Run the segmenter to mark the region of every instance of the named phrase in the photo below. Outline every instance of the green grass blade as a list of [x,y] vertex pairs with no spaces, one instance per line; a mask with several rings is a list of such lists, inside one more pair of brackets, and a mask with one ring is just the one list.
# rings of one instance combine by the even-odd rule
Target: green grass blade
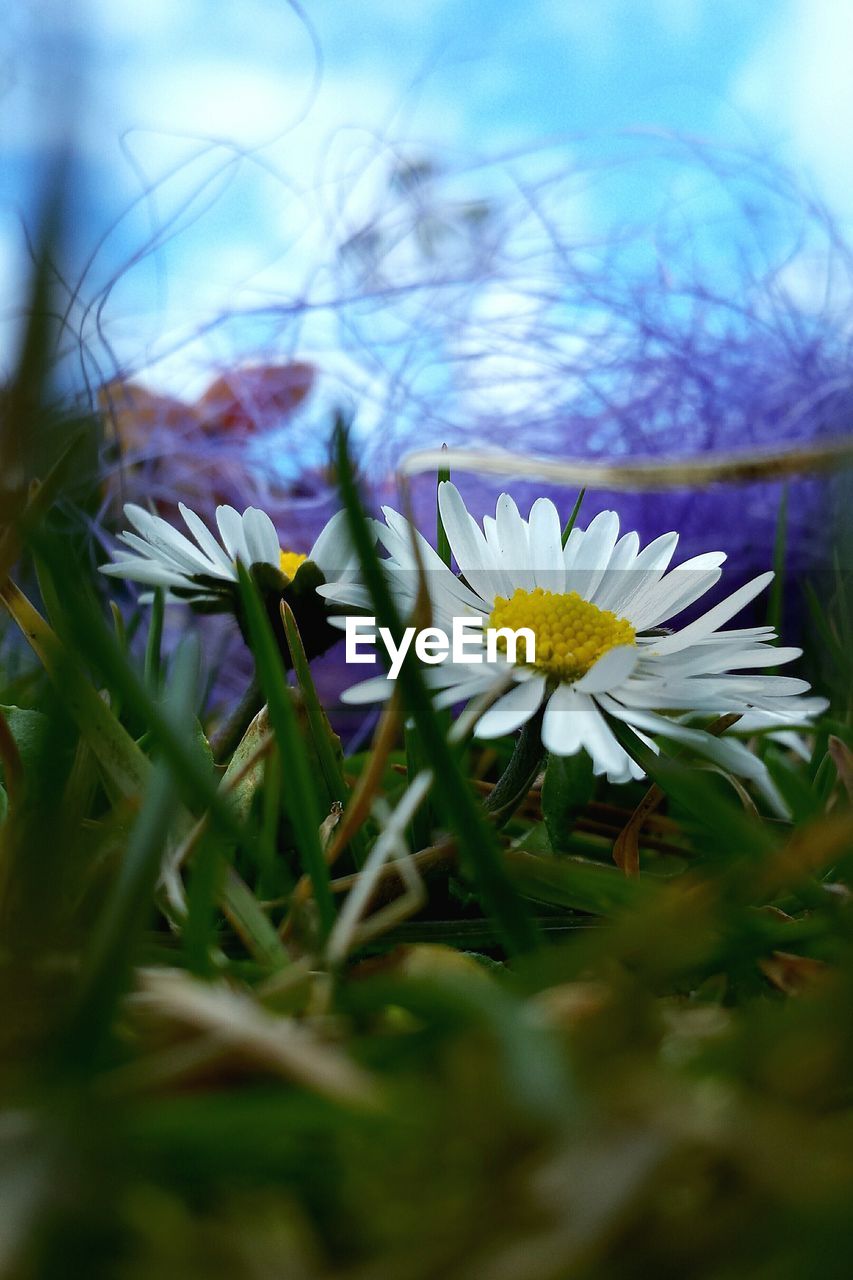
[[[409,652],[398,678],[406,706],[420,734],[423,752],[441,785],[435,789],[435,802],[448,825],[457,836],[475,878],[484,906],[493,916],[508,951],[517,953],[533,949],[539,941],[538,932],[525,906],[516,892],[502,862],[501,851],[494,831],[470,791],[439,722],[420,671]],[[388,628],[397,638],[402,634],[403,624],[390,592],[358,494],[344,426],[339,422],[336,432],[335,460],[343,505],[347,512],[351,538],[359,559],[365,584],[371,596],[379,624]]]
[[228,866],[225,871],[225,882],[221,889],[222,909],[232,927],[258,962],[268,969],[281,969],[289,963],[289,959],[276,930],[259,905],[256,897],[233,868]]
[[774,576],[768,599],[766,620],[768,625],[773,626],[778,637],[781,632],[785,583],[789,491],[786,483],[782,489],[775,532],[773,562]]
[[[118,999],[129,984],[133,955],[146,920],[152,914],[152,899],[170,829],[179,809],[179,795],[175,773],[164,758],[154,767],[138,819],[135,823],[115,882],[83,962],[78,1006],[72,1023],[79,1049],[85,1057],[96,1048],[109,1026]],[[198,645],[187,641],[176,654],[171,684],[163,711],[177,734],[193,713],[198,669]]]
[[671,756],[655,754],[639,739],[630,727],[611,717],[608,722],[615,735],[629,754],[636,760],[655,783],[690,814],[709,848],[715,848],[721,860],[745,858],[759,859],[770,854],[777,846],[777,840],[768,825],[759,818],[750,816],[738,805],[721,795],[713,783],[712,776]]
[[116,639],[123,653],[128,653],[128,639],[123,617],[116,602],[111,600],[109,604]]
[[231,850],[218,831],[207,831],[194,853],[191,863],[186,899],[187,909],[181,932],[181,944],[188,970],[199,976],[211,976],[214,972],[212,952],[216,939],[216,904],[221,897],[227,864],[226,857]]
[[281,766],[278,748],[274,745],[264,764],[264,775],[261,793],[261,814],[257,860],[257,891],[262,899],[273,898],[279,891],[279,880],[280,862],[277,849],[278,828],[282,804],[281,791]]
[[[185,803],[209,812],[212,825],[238,847],[247,839],[246,832],[223,795],[219,793],[208,763],[198,749],[198,742],[178,734],[161,705],[153,700],[128,662],[89,594],[77,587],[62,600],[63,618],[73,644],[96,664],[109,687],[136,720],[145,725],[152,742],[173,770]],[[111,778],[121,794],[131,797],[146,790],[152,765],[84,675],[69,646],[65,646],[18,591],[9,584],[3,600],[12,595],[20,625],[43,662],[107,776]],[[258,904],[240,904],[240,918],[250,918],[258,953],[268,954],[270,925]],[[51,549],[45,547],[43,559],[56,583],[58,566],[51,562]],[[230,913],[230,880],[226,877],[222,891],[224,912]],[[278,944],[279,964],[287,960],[284,948]],[[188,827],[190,821],[185,813],[183,820]]]
[[[407,780],[413,780],[428,764],[421,747],[421,742],[418,730],[413,724],[406,723],[403,730],[406,759]],[[409,831],[412,847],[415,851],[429,846],[431,834],[430,806],[425,803],[418,807],[411,820]]]
[[268,706],[270,722],[277,740],[286,781],[282,789],[285,810],[291,823],[304,869],[312,883],[322,936],[326,938],[334,921],[335,911],[330,885],[330,878],[320,839],[321,810],[310,766],[274,634],[253,581],[243,566],[238,565],[240,592],[259,678]]
[[[286,602],[281,602],[281,615],[295,675],[301,693],[308,725],[317,755],[326,791],[329,809],[335,801],[345,807],[349,799],[349,791],[344,776],[338,743],[317,693],[294,614]],[[356,865],[361,866],[367,854],[363,833],[355,832],[350,845]]]
[[[437,497],[439,487],[443,481],[449,481],[451,477],[450,467],[443,467],[438,470],[437,477],[436,510],[436,549],[443,562],[449,567],[451,563],[452,554],[449,542],[444,526]],[[447,450],[445,444],[442,450]]]
[[163,588],[155,588],[151,610],[144,662],[144,679],[146,687],[155,698],[159,692],[161,673],[161,654],[165,601]]
[[585,487],[579,491],[578,496],[568,520],[562,531],[561,540],[564,548],[577,520],[586,491]]
[[819,598],[811,582],[806,581],[803,585],[807,603],[812,621],[820,637],[826,645],[841,673],[853,674],[853,657],[845,652],[836,636],[828,619],[826,611]]
[[3,602],[37,655],[79,729],[90,745],[113,792],[126,797],[137,795],[147,787],[150,776],[151,763],[120,723],[89,680],[77,659],[17,587],[9,581],[2,592]]
[[575,856],[563,855],[559,857],[541,856],[519,849],[513,849],[506,852],[507,865],[516,887],[527,897],[538,902],[601,916],[609,916],[615,912],[635,905],[651,892],[648,883],[627,877],[616,867]]

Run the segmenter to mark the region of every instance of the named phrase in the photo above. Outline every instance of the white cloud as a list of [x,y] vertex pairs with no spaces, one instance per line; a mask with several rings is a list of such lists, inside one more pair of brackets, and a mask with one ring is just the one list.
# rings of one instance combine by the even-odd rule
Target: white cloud
[[161,64],[144,76],[136,79],[134,92],[121,104],[126,123],[141,131],[188,134],[195,138],[225,138],[246,146],[256,145],[274,138],[294,122],[294,113],[305,99],[285,77],[269,69],[224,59],[206,61],[187,59]]
[[777,22],[738,75],[733,88],[733,99],[776,135],[798,163],[804,165],[819,182],[825,194],[846,213],[853,213],[853,172],[850,165],[851,141],[853,134],[853,80],[850,51],[853,47],[853,6],[845,0],[792,0],[777,9]]
[[[389,205],[382,192],[395,145],[411,154],[419,120],[428,124],[430,156],[458,144],[464,133],[465,95],[451,99],[429,75],[410,92],[411,75],[421,68],[388,50],[372,65],[353,60],[326,70],[317,97],[312,99],[313,70],[303,32],[287,6],[247,0],[235,5],[218,0],[90,1],[98,52],[83,108],[79,144],[84,156],[108,178],[113,209],[152,187],[151,216],[160,227],[189,199],[179,234],[160,255],[162,293],[152,257],[126,267],[148,229],[140,210],[109,241],[82,293],[91,300],[113,273],[120,279],[100,321],[120,362],[134,368],[147,365],[177,391],[197,380],[206,363],[225,362],[235,351],[236,324],[196,336],[210,318],[267,303],[274,307],[323,284],[330,296],[341,284],[337,266],[318,279],[316,269],[333,261],[336,246]],[[483,371],[534,376],[524,320],[524,293],[540,284],[538,256],[547,234],[536,224],[529,243],[519,227],[510,245],[514,275],[503,298],[490,293],[488,305],[504,312],[476,320],[479,333],[490,326],[497,344],[485,347]],[[26,157],[53,138],[54,124],[25,106],[35,95],[35,75],[26,73],[5,101],[6,149]],[[412,315],[424,308],[424,326],[437,322],[420,295],[402,321],[392,306],[376,318],[376,326],[400,324],[400,345],[421,331]],[[331,308],[317,311],[298,336],[308,346],[320,330],[324,350],[342,333]],[[422,270],[403,241],[383,258],[382,270],[396,282]],[[85,10],[53,5],[67,35],[88,35]],[[563,230],[578,210],[578,198],[559,194],[554,216]],[[489,174],[479,171],[470,178],[471,195],[481,195]],[[425,0],[432,17],[449,8],[449,0]],[[142,172],[135,171],[118,150],[122,139]],[[205,139],[222,139],[224,148],[205,155]],[[335,9],[336,21],[352,24],[353,11]],[[257,153],[232,164],[232,154],[254,148]],[[395,18],[391,0],[384,0],[390,31]],[[296,341],[282,320],[282,342]],[[37,16],[38,0],[20,0]],[[100,352],[90,316],[88,337]],[[536,180],[535,157],[528,167],[531,183]],[[440,311],[448,294],[435,293]]]

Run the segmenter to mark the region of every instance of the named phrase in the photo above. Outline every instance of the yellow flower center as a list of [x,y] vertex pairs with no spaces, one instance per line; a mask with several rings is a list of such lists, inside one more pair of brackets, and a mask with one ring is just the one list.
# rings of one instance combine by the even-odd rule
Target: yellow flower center
[[290,579],[294,577],[299,567],[306,561],[307,557],[305,554],[291,551],[280,550],[280,568],[282,573]]
[[[537,588],[531,591],[518,588],[509,599],[497,596],[488,624],[491,628],[531,629],[535,636],[535,667],[558,680],[568,682],[580,678],[608,649],[635,643],[635,631],[630,622],[583,599],[577,592],[557,593]],[[519,642],[517,651],[520,661],[526,652],[523,639]],[[506,651],[505,639],[498,636],[498,647]]]

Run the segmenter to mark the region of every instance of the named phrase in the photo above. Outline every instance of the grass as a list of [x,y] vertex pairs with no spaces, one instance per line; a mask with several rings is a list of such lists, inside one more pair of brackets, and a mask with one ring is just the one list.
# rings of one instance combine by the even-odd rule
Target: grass
[[[214,765],[202,696],[204,656],[191,639],[167,652],[159,600],[131,645],[60,519],[61,478],[21,492],[6,514],[0,564],[21,586],[3,585],[10,673],[0,672],[0,1026],[0,1274],[16,1277],[397,1277],[709,1277],[846,1277],[853,1244],[848,1192],[853,1181],[853,748],[849,632],[842,581],[807,596],[813,631],[807,660],[833,704],[811,738],[811,760],[758,741],[795,817],[788,822],[685,751],[648,760],[651,782],[614,787],[593,778],[584,759],[550,765],[544,780],[497,804],[498,780],[525,772],[512,742],[458,749],[411,664],[367,754],[345,759],[317,695],[293,613],[282,609],[285,664],[251,575],[241,575],[242,607],[267,708]],[[370,541],[343,430],[335,457],[343,502],[380,623],[401,625]]]

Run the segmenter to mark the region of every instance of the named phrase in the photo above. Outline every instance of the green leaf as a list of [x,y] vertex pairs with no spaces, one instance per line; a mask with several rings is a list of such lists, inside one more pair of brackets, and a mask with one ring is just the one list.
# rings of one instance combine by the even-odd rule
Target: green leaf
[[216,905],[221,896],[227,868],[227,855],[233,852],[233,844],[227,841],[220,832],[207,830],[194,852],[191,862],[186,900],[186,913],[181,932],[181,944],[187,967],[193,973],[200,976],[212,976],[215,970],[212,953],[216,937]]
[[220,782],[220,790],[228,795],[228,802],[239,821],[245,821],[249,816],[255,796],[264,779],[265,762],[263,756],[258,754],[271,731],[267,709],[265,705],[254,717],[233,754]]
[[572,756],[566,757],[549,755],[542,790],[542,812],[553,851],[563,850],[572,831],[576,814],[590,802],[593,797],[595,789],[592,760],[586,751],[581,751]]
[[598,915],[610,915],[620,909],[636,904],[642,895],[650,891],[648,883],[627,877],[618,868],[573,856],[540,856],[518,849],[505,852],[506,864],[515,885],[525,896],[535,901]]
[[256,860],[258,869],[257,891],[261,898],[268,899],[293,888],[293,882],[287,866],[279,856],[278,845],[279,821],[282,808],[281,786],[282,780],[280,756],[277,745],[273,744],[271,751],[263,766],[263,788],[261,794],[261,811]]
[[[0,706],[0,711],[11,733],[16,745],[25,777],[32,768],[37,765],[43,750],[50,725],[48,717],[40,711],[14,706]],[[2,759],[0,759],[0,774],[2,774]]]

